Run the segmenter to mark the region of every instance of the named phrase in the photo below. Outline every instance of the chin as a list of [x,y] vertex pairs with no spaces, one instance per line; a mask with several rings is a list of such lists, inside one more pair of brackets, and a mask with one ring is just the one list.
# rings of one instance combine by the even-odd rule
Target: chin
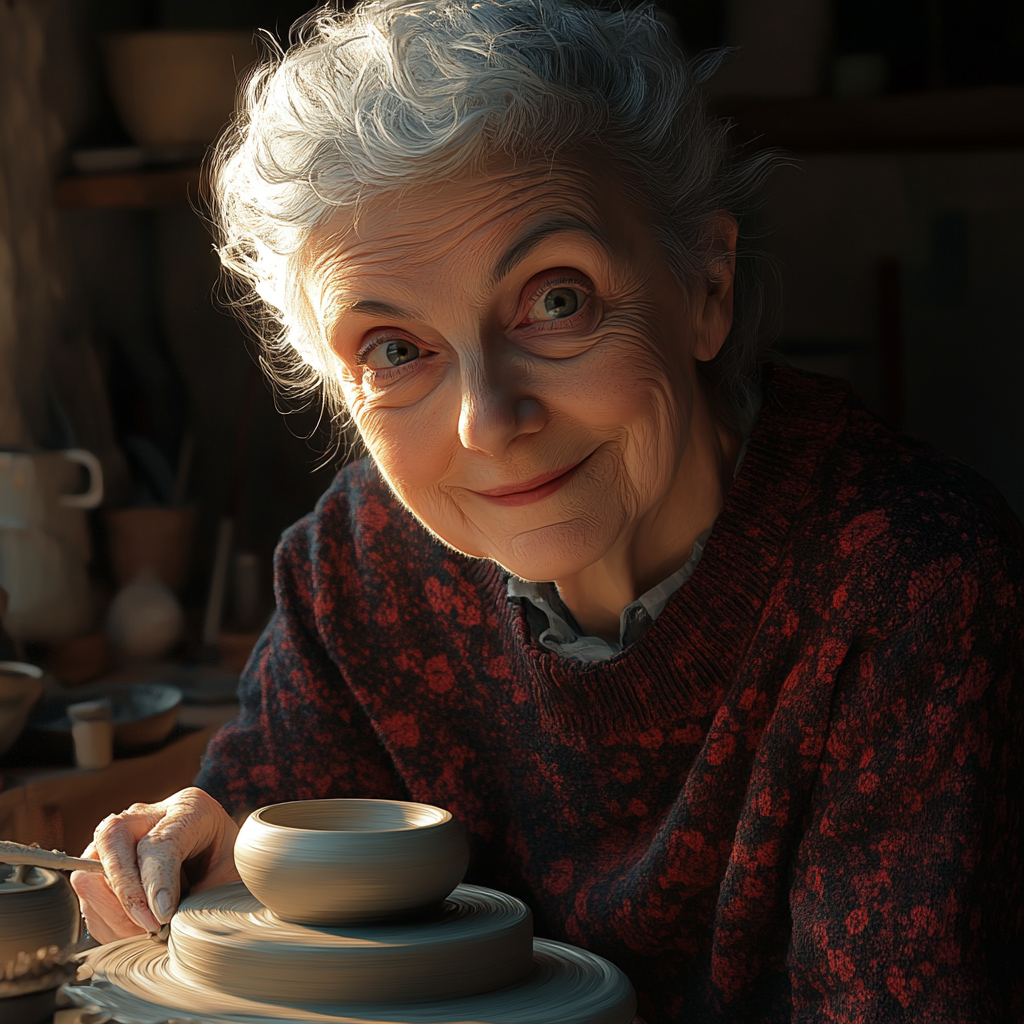
[[488,556],[508,571],[525,580],[536,582],[556,581],[569,578],[601,559],[611,546],[611,538],[595,535],[593,525],[578,520],[519,535],[501,546],[501,550]]

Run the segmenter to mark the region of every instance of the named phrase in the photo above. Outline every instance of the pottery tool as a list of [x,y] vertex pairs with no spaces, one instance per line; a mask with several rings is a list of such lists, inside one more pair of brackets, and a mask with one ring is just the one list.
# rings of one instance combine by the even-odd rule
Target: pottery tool
[[8,841],[0,841],[0,863],[48,868],[59,871],[74,871],[79,870],[98,873],[102,873],[104,869],[100,861],[93,859],[75,857],[58,850],[46,850],[36,846],[30,846]]
[[[104,873],[103,864],[97,859],[75,857],[58,850],[46,850],[36,846],[29,846],[9,841],[0,841],[0,864],[46,868],[56,871],[75,871],[79,870],[94,873]],[[162,942],[166,941],[169,933],[169,924],[163,924],[157,933],[150,933],[150,937]]]

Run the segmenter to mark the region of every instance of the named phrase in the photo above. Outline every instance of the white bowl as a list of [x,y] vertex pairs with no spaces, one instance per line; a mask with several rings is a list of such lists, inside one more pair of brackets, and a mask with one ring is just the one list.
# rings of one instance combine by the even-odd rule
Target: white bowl
[[19,737],[24,728],[31,710],[43,692],[43,669],[30,664],[9,661],[0,663],[0,755],[5,754]]
[[235,864],[246,887],[270,910],[283,920],[305,924],[340,925],[392,919],[413,914],[441,903],[463,879],[470,858],[463,826],[447,811],[427,804],[371,799],[325,799],[274,804],[253,812],[242,826],[234,850]]
[[111,33],[103,38],[109,90],[125,130],[138,143],[150,147],[210,143],[229,120],[234,108],[240,74],[254,62],[256,55],[252,32],[222,31],[163,31]]

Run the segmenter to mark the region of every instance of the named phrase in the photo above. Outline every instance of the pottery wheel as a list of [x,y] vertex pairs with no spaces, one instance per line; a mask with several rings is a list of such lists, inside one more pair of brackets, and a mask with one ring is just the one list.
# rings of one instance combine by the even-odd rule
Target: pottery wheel
[[509,895],[475,886],[459,885],[437,911],[403,923],[334,927],[284,922],[260,903],[240,882],[188,897],[172,920],[168,951],[170,972],[176,977],[248,999],[299,1004],[366,1002],[394,1003],[459,998],[511,985],[524,979],[533,969],[532,916],[524,904]]
[[610,963],[586,951],[548,940],[534,939],[533,968],[526,980],[508,988],[464,998],[414,1004],[285,1005],[224,994],[194,981],[182,979],[171,972],[167,948],[144,937],[117,941],[83,954],[83,973],[93,972],[92,985],[69,985],[65,990],[77,1005],[100,1010],[124,1024],[274,1024],[467,1024],[631,1024],[635,1010],[635,997],[627,978]]

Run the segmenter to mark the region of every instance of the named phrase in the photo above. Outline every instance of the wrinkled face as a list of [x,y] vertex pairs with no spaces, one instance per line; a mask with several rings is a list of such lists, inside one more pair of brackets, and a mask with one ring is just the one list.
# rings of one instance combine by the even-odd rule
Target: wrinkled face
[[687,297],[675,281],[647,217],[625,199],[608,169],[593,165],[589,170],[519,169],[410,194],[362,213],[357,224],[334,222],[321,237],[322,254],[311,264],[310,289],[339,362],[343,392],[366,445],[400,500],[436,535],[465,554],[492,559],[524,579],[564,579],[603,558],[615,545],[628,544],[672,488],[686,446],[696,381]]

